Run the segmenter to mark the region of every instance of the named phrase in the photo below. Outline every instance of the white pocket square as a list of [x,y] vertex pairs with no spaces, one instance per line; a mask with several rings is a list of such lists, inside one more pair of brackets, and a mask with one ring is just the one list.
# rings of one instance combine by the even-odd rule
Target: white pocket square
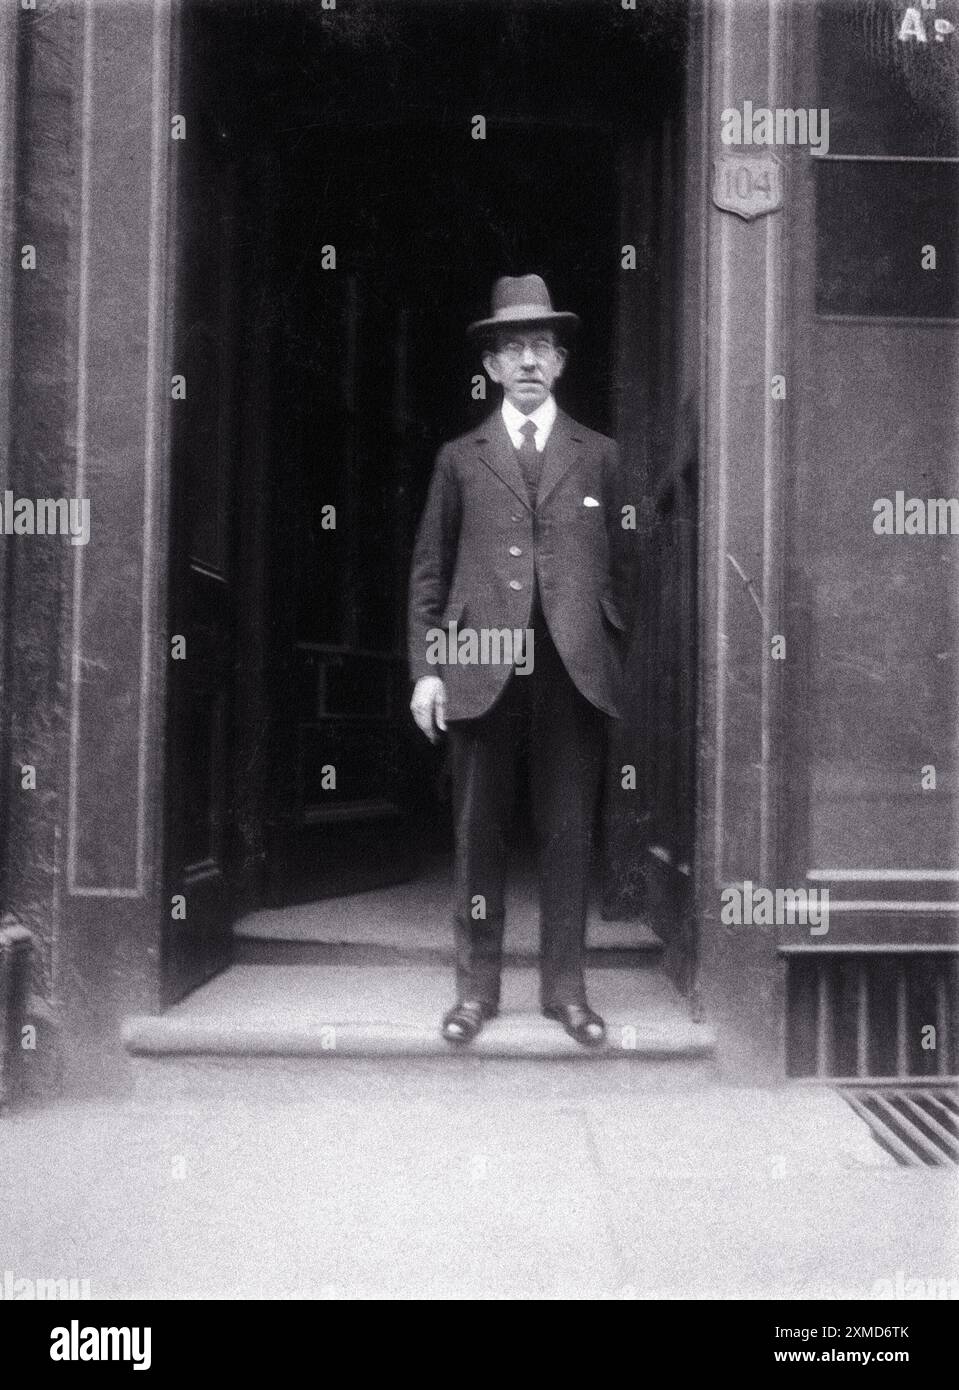
[[586,495],[583,500],[583,505],[587,507],[597,507],[600,505],[599,501],[591,496]]

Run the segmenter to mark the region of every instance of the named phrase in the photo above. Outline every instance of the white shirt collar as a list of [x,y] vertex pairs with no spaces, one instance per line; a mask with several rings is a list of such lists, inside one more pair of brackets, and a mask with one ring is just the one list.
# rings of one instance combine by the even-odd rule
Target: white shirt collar
[[557,414],[557,404],[551,393],[543,403],[528,415],[524,415],[504,397],[501,409],[503,420],[514,447],[519,448],[523,442],[522,428],[528,419],[537,427],[534,441],[537,451],[542,451],[553,427]]

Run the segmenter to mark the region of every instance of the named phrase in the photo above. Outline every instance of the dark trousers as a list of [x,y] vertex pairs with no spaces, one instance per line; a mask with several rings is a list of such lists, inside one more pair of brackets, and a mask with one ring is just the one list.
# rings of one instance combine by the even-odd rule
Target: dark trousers
[[449,722],[456,854],[454,896],[454,921],[458,999],[474,998],[498,1007],[504,922],[504,886],[518,761],[525,748],[528,760],[531,806],[537,852],[540,901],[540,1005],[586,1002],[583,965],[592,829],[601,773],[607,717],[578,692],[563,665],[541,616],[534,621],[534,665],[529,675],[512,674],[495,706],[479,719]]

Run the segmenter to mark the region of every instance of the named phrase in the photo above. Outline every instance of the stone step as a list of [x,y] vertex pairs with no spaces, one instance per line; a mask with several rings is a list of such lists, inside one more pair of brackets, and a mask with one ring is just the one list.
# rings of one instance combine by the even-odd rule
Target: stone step
[[[128,1018],[123,1035],[129,1053],[147,1057],[310,1057],[329,1060],[359,1057],[449,1057],[453,1050],[438,1035],[439,1020],[453,999],[450,969],[405,963],[388,966],[234,965],[162,1015]],[[612,969],[589,972],[590,1001],[607,1019],[609,1046],[597,1054],[581,1048],[555,1023],[538,1013],[536,970],[521,967],[505,972],[501,1016],[487,1024],[470,1050],[471,1056],[592,1061],[711,1058],[716,1038],[708,1025],[691,1021],[686,1004],[659,971]]]

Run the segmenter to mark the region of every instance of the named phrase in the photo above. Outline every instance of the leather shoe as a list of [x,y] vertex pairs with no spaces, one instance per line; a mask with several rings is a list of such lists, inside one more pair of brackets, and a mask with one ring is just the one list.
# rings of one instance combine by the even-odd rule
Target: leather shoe
[[567,1034],[583,1047],[596,1048],[603,1046],[606,1041],[606,1028],[604,1020],[586,1005],[571,1003],[567,1004],[545,1006],[542,1011],[545,1016],[560,1022]]
[[443,1038],[448,1042],[460,1045],[467,1044],[473,1041],[480,1031],[484,1022],[496,1015],[497,1011],[494,1007],[479,1000],[472,999],[459,1002],[444,1015],[441,1031]]

